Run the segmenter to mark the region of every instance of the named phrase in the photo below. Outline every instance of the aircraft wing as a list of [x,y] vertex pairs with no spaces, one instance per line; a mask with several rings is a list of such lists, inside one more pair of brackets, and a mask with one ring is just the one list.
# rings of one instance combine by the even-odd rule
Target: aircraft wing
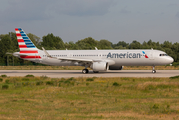
[[85,59],[71,58],[65,58],[57,57],[59,58],[55,58],[61,60],[68,61],[81,62],[93,62],[93,60],[89,59]]

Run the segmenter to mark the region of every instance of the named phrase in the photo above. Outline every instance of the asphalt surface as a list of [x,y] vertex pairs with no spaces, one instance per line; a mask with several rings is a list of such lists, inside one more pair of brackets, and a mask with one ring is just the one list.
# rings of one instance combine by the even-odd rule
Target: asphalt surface
[[152,71],[153,70],[127,70],[111,71],[105,72],[93,73],[93,71],[89,71],[89,73],[87,74],[83,74],[81,70],[0,70],[0,75],[2,75],[4,74],[8,76],[25,76],[29,74],[31,75],[38,76],[45,76],[53,78],[60,78],[65,77],[63,78],[76,77],[170,77],[174,76],[179,75],[179,70],[157,70],[157,72],[153,74]]

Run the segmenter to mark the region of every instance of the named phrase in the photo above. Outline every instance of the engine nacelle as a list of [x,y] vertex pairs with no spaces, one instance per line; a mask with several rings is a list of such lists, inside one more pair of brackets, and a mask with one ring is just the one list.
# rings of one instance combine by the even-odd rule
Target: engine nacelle
[[108,63],[104,62],[103,62],[93,62],[93,65],[92,63],[91,67],[93,70],[94,71],[106,71],[107,69],[108,64],[107,66]]
[[123,66],[109,66],[109,70],[122,70],[123,68]]

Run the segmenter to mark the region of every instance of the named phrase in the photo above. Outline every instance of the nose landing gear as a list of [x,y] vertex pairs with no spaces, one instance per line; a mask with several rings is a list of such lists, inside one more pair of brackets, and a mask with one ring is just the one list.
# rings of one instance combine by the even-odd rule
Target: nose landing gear
[[156,73],[155,66],[153,66],[152,73]]

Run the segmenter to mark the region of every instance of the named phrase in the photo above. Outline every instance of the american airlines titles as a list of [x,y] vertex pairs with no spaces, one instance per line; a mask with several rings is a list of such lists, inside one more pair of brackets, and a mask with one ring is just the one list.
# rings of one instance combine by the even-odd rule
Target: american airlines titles
[[107,56],[107,58],[141,58],[142,55],[139,53],[128,53],[130,52],[124,53],[111,53],[109,52]]

